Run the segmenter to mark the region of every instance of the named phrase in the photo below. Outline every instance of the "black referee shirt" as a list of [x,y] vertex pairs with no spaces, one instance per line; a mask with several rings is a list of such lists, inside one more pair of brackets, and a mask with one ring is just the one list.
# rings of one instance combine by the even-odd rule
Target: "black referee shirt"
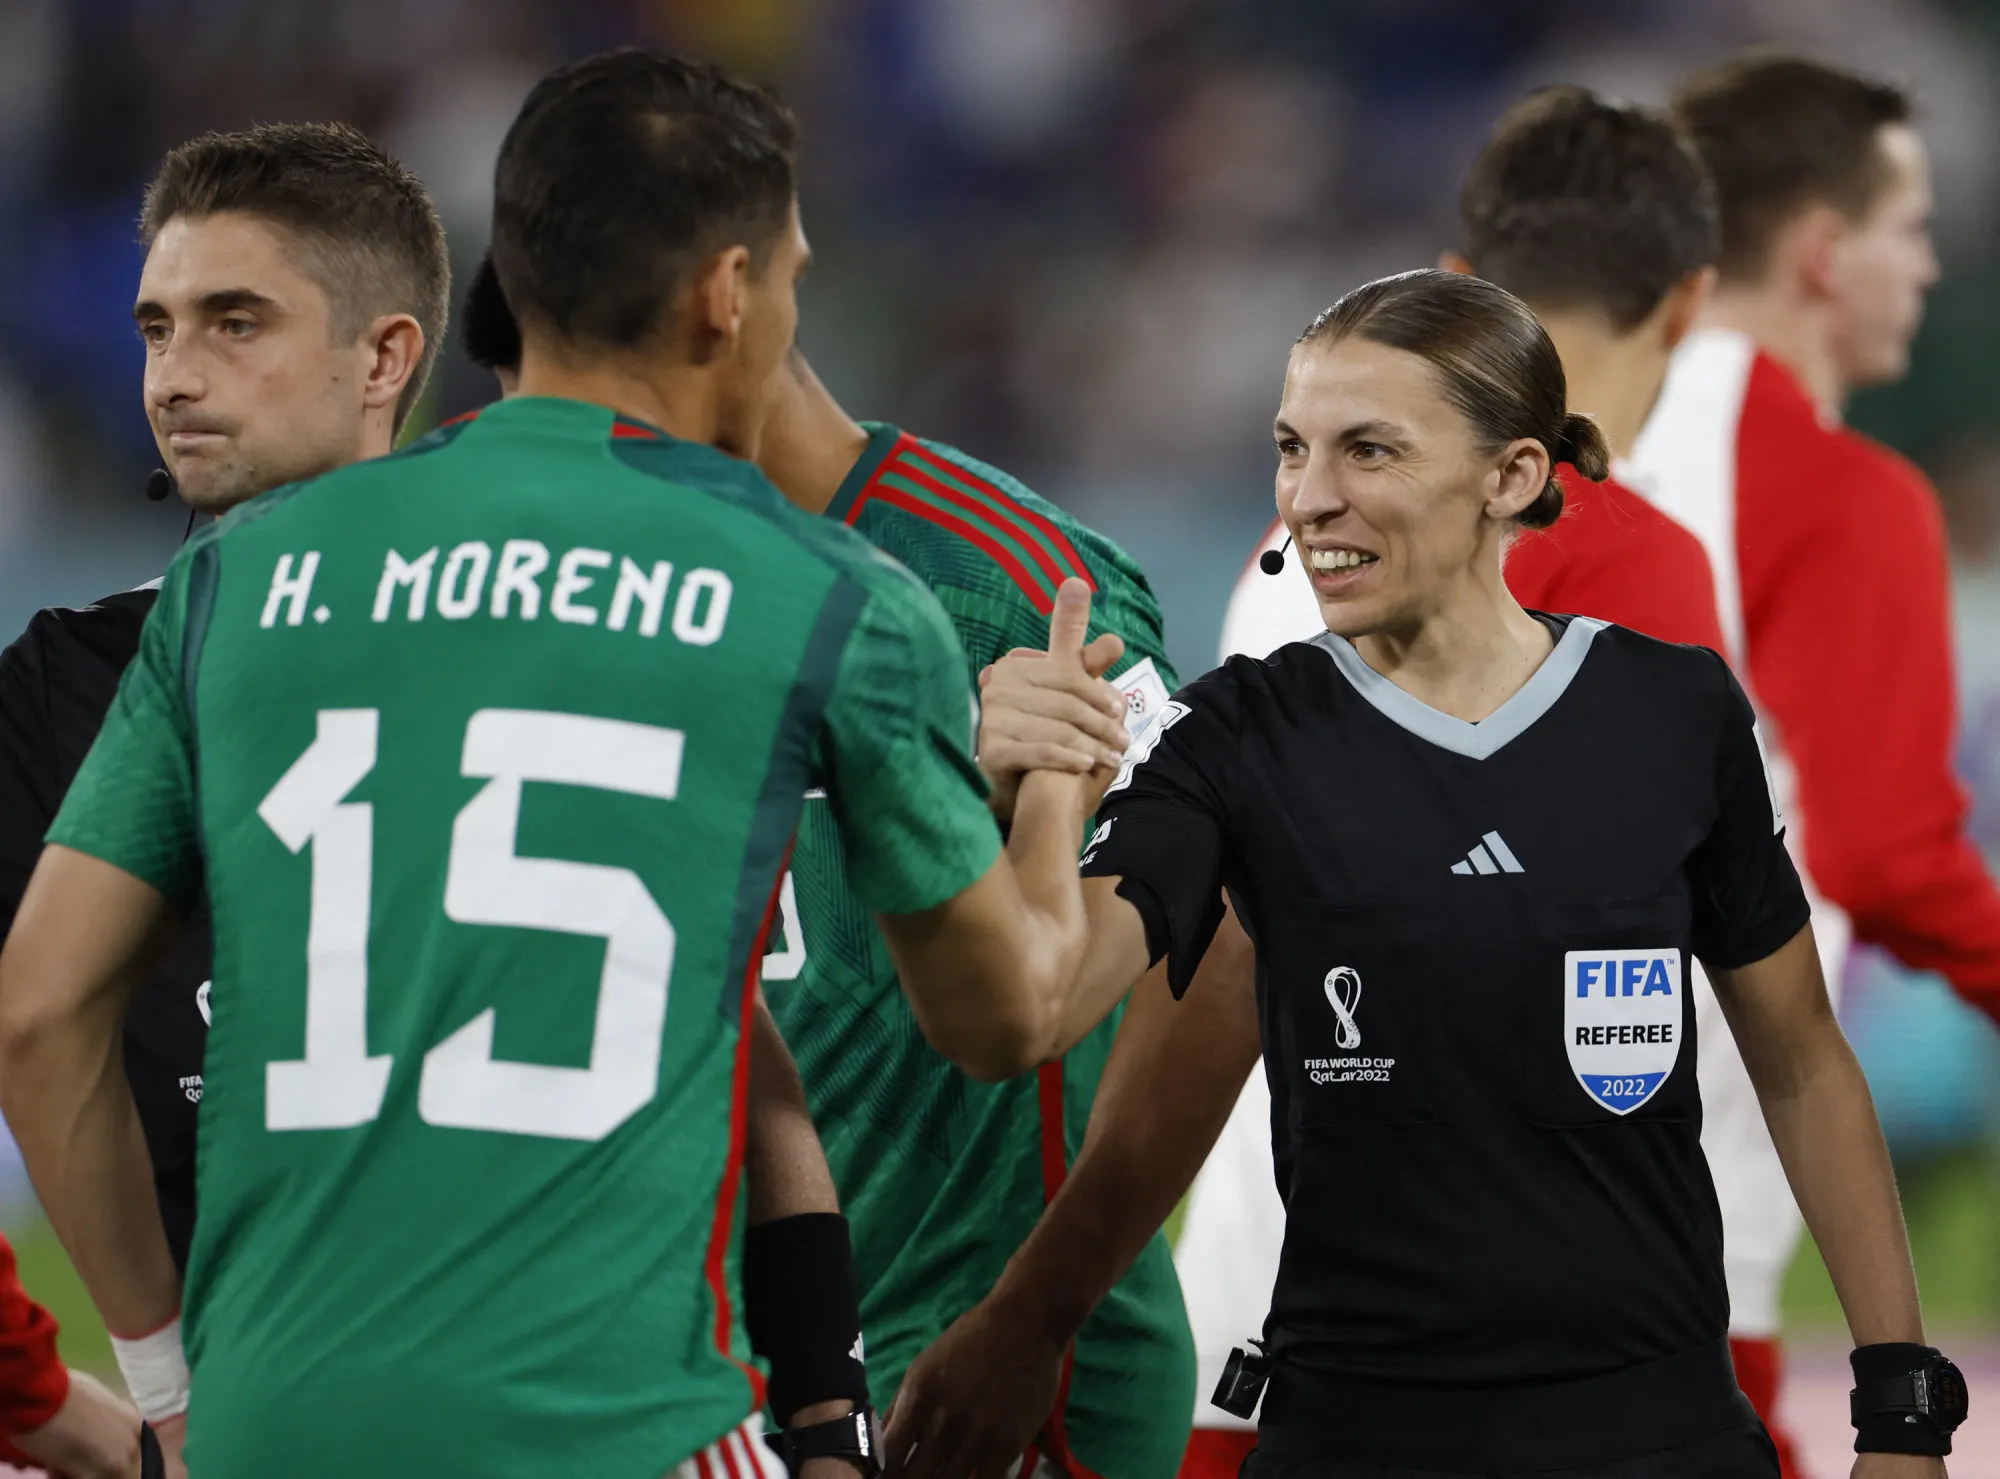
[[[0,939],[10,930],[49,826],[108,712],[123,671],[138,650],[140,632],[158,593],[151,587],[114,595],[88,608],[42,610],[19,640],[0,654]],[[127,1071],[151,1154],[163,1220],[176,1263],[184,1269],[194,1216],[196,1123],[207,1022],[212,943],[205,911],[188,928],[128,1012],[124,1042]]]
[[1258,661],[1240,657],[1182,690],[1107,798],[1083,871],[1122,879],[1178,992],[1186,988],[1217,924],[1225,888],[1257,946],[1259,1006],[1286,1236],[1267,1332],[1278,1366],[1263,1421],[1327,1426],[1352,1457],[1431,1466],[1600,1462],[1685,1442],[1740,1418],[1724,1345],[1727,1317],[1719,1210],[1702,1150],[1689,955],[1726,968],[1767,957],[1806,925],[1809,907],[1785,849],[1748,702],[1720,657],[1584,618],[1544,618],[1560,634],[1553,653],[1508,703],[1476,725],[1434,711],[1369,668],[1349,643],[1329,634]]

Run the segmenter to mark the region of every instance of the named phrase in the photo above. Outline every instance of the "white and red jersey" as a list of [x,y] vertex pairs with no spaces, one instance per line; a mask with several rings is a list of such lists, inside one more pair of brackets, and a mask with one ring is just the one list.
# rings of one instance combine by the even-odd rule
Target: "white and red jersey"
[[1814,885],[1852,918],[1855,937],[1883,946],[1912,967],[1939,971],[1967,1000],[2000,1017],[2000,892],[1964,830],[1971,803],[1951,764],[1957,720],[1949,606],[1949,574],[1941,512],[1925,475],[1896,453],[1823,417],[1794,375],[1739,333],[1710,329],[1691,335],[1680,351],[1634,457],[1652,475],[1645,491],[1704,540],[1715,566],[1725,628],[1741,656],[1738,667],[1780,745],[1796,801],[1795,833]]
[[[1710,554],[1731,657],[1761,712],[1793,850],[1814,900],[1814,927],[1830,992],[1838,994],[1850,938],[1879,943],[1913,966],[1937,970],[1990,1015],[2000,1011],[2000,896],[1964,829],[1970,801],[1950,765],[1956,722],[1947,561],[1939,506],[1923,474],[1895,453],[1826,419],[1792,373],[1742,334],[1704,329],[1683,343],[1635,453],[1647,494],[1697,534]],[[1701,1042],[1705,1140],[1723,1211],[1734,1331],[1752,1336],[1776,1331],[1779,1289],[1802,1227],[1751,1087],[1712,998],[1705,999]]]

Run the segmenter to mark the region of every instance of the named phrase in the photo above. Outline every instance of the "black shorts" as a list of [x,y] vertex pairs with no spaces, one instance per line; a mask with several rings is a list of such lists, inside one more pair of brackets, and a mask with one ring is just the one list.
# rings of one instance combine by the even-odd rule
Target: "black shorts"
[[[1581,1468],[1481,1473],[1476,1479],[1778,1479],[1780,1468],[1776,1451],[1761,1422],[1752,1427],[1706,1438],[1673,1450]],[[1469,1474],[1394,1468],[1342,1462],[1331,1453],[1323,1462],[1294,1456],[1276,1457],[1261,1448],[1250,1453],[1241,1470],[1241,1479],[1475,1479]]]

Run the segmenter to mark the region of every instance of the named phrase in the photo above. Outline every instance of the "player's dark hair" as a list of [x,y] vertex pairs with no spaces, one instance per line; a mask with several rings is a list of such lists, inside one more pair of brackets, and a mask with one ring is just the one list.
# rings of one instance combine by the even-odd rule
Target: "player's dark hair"
[[1694,145],[1667,116],[1629,104],[1611,102],[1580,86],[1555,86],[1536,92],[1503,115],[1465,180],[1459,201],[1463,251],[1478,274],[1543,310],[1584,308],[1604,313],[1619,333],[1644,321],[1673,287],[1715,260],[1720,242],[1714,187]]
[[712,65],[651,51],[627,48],[556,69],[530,93],[502,146],[497,167],[491,255],[505,299],[520,322],[564,340],[630,350],[653,335],[688,276],[705,256],[737,244],[751,249],[753,271],[761,271],[793,207],[795,127],[791,115],[774,94]]
[[1880,137],[1883,127],[1910,122],[1914,110],[1909,95],[1886,82],[1799,56],[1759,50],[1740,54],[1693,74],[1672,101],[1674,114],[1692,138],[1715,179],[1721,215],[1720,272],[1725,280],[1753,282],[1764,276],[1771,249],[1781,229],[1806,207],[1825,204],[1856,220],[1868,214],[1890,176]]
[[[1565,376],[1559,355],[1535,315],[1516,297],[1486,280],[1436,269],[1420,269],[1373,281],[1347,294],[1312,321],[1297,343],[1330,345],[1351,337],[1414,354],[1430,364],[1448,401],[1463,414],[1484,446],[1496,449],[1523,437],[1541,442],[1555,464],[1567,463],[1594,481],[1609,473],[1610,453],[1603,433],[1590,417],[1567,410]],[[1537,498],[1514,518],[1525,529],[1547,528],[1561,515],[1565,496],[1552,475]]]
[[351,342],[382,314],[409,313],[424,330],[424,351],[395,408],[398,431],[423,391],[446,330],[451,272],[442,222],[428,193],[414,175],[355,128],[342,123],[261,124],[238,133],[202,135],[169,152],[145,193],[141,219],[142,238],[150,245],[166,223],[237,211],[274,224],[298,244],[304,259],[302,269],[327,295],[336,342]]
[[462,301],[458,322],[464,353],[474,364],[493,371],[513,371],[519,368],[521,357],[520,327],[507,301],[490,256],[482,258]]

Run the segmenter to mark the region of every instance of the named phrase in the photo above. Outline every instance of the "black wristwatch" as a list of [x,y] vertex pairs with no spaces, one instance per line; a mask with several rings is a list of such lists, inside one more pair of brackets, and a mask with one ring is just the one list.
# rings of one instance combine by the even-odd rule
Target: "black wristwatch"
[[875,1479],[883,1472],[879,1456],[879,1436],[873,1410],[864,1406],[843,1417],[813,1425],[791,1428],[765,1434],[764,1441],[780,1458],[790,1475],[796,1476],[806,1461],[826,1457],[841,1459],[853,1465],[864,1479]]
[[1850,1357],[1857,1382],[1850,1395],[1851,1420],[1857,1431],[1856,1452],[1897,1452],[1941,1456],[1951,1453],[1951,1433],[1965,1420],[1969,1406],[1968,1387],[1960,1370],[1936,1349],[1912,1345],[1862,1346]]

